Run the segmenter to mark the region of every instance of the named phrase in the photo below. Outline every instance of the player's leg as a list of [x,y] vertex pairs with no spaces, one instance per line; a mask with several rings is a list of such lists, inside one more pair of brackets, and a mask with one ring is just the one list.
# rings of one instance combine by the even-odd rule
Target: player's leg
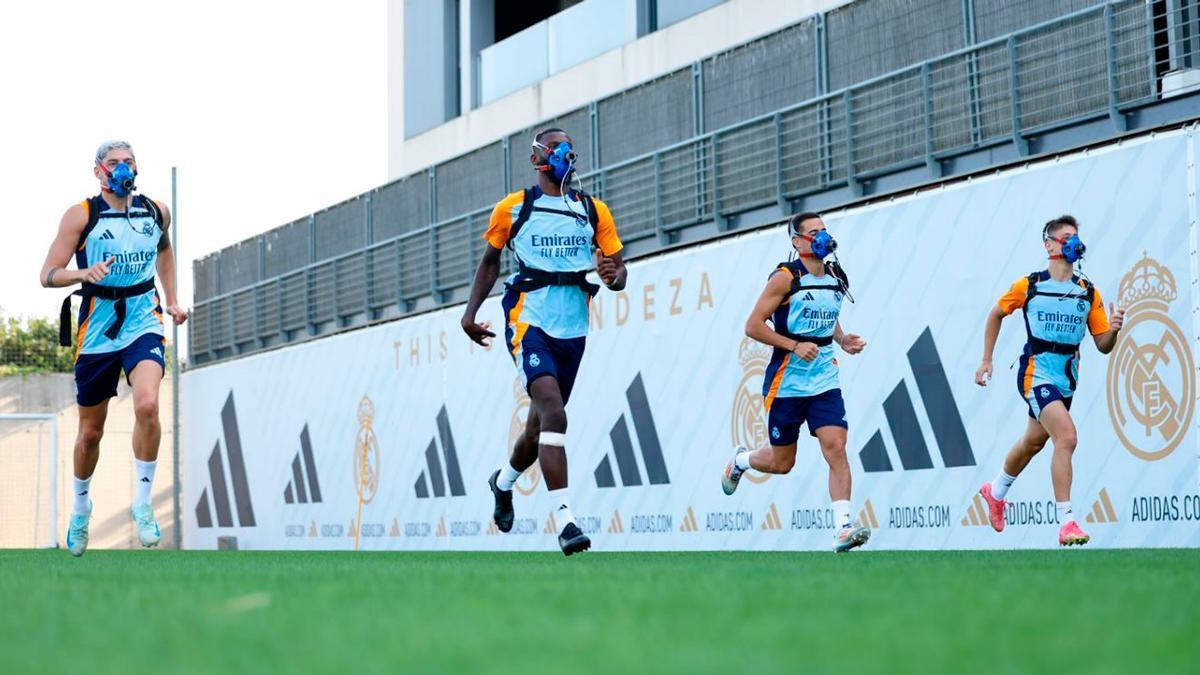
[[[108,399],[94,405],[78,407],[79,421],[77,436],[75,441],[73,463],[75,481],[90,481],[98,462],[101,441],[108,410]],[[78,498],[87,495],[88,484],[83,484],[83,490],[76,493],[76,505],[82,504]]]
[[734,454],[725,467],[721,478],[722,488],[726,495],[733,495],[745,471],[752,468],[763,473],[774,474],[787,474],[794,467],[800,426],[803,422],[807,404],[803,398],[776,398],[768,411],[768,426],[771,444],[753,451],[741,446],[734,449]]
[[159,414],[159,392],[164,373],[164,364],[162,360],[162,338],[156,335],[148,335],[140,338],[126,350],[123,358],[127,379],[133,390],[132,394],[135,418],[132,438],[136,479],[135,494],[131,509],[131,513],[142,545],[148,547],[158,545],[162,534],[155,519],[151,499],[161,435],[161,426]]
[[551,514],[559,530],[559,542],[564,554],[568,555],[587,550],[590,546],[590,541],[577,526],[570,506],[568,484],[568,471],[565,445],[567,418],[558,379],[544,375],[530,384],[530,395],[540,422],[538,442],[538,460],[551,502]]
[[540,421],[536,411],[531,408],[527,418],[525,427],[522,433],[515,441],[509,463],[512,468],[516,471],[518,476],[531,467],[538,460],[538,439],[541,429]]
[[73,457],[73,486],[74,502],[67,529],[66,544],[71,553],[79,557],[87,550],[89,534],[89,524],[92,507],[90,496],[90,483],[98,461],[100,440],[103,436],[109,401],[117,392],[117,385],[120,372],[120,361],[118,354],[83,354],[78,357],[74,366],[79,422]]
[[1054,388],[1043,385],[1033,386],[1034,357],[1023,355],[1020,359],[1020,367],[1017,374],[1017,389],[1028,410],[1028,422],[1024,433],[1014,444],[1007,454],[1002,468],[994,480],[981,486],[979,492],[987,504],[990,524],[997,533],[1003,531],[1005,524],[1006,495],[1010,487],[1029,462],[1044,446],[1049,437],[1038,422],[1043,406],[1050,400],[1049,393]]
[[1006,495],[1018,476],[1037,453],[1041,451],[1050,437],[1042,425],[1031,417],[1028,421],[1024,432],[1007,453],[1001,470],[991,483],[984,483],[980,488],[979,493],[987,503],[990,523],[995,531],[999,532],[1003,531],[1005,524]]
[[843,397],[840,389],[833,389],[809,398],[805,416],[811,434],[816,437],[829,471],[828,486],[836,531],[833,546],[834,552],[845,552],[863,545],[869,538],[871,533],[869,527],[851,520],[851,493],[852,479],[846,452],[848,428]]
[[523,433],[515,440],[511,456],[489,479],[489,486],[493,493],[495,503],[493,517],[498,529],[502,532],[510,532],[514,520],[513,497],[513,488],[518,477],[538,459],[538,437],[540,433],[540,422],[535,409],[530,408]]
[[869,528],[861,523],[851,521],[851,475],[846,453],[847,431],[845,427],[828,425],[817,428],[815,434],[818,440],[822,454],[828,466],[829,472],[828,486],[834,520],[835,534],[832,548],[836,552],[845,552],[862,545],[869,539],[871,533]]
[[[531,404],[523,434],[514,444],[512,455],[488,478],[488,484],[494,498],[493,520],[501,532],[510,532],[514,518],[513,499],[513,486],[523,471],[536,462],[538,450],[537,438],[540,432],[540,424],[535,405]],[[553,374],[553,361],[535,355],[547,352],[540,329],[519,323],[519,312],[516,308],[524,296],[509,289],[501,300],[504,316],[511,317],[506,323],[504,336],[506,347],[516,366],[522,383],[528,394],[529,384],[545,374]]]
[[89,537],[89,525],[92,508],[92,502],[90,498],[90,484],[99,456],[99,446],[104,430],[109,401],[105,399],[95,405],[79,406],[79,423],[73,457],[73,505],[66,536],[66,546],[74,556],[81,556],[87,549]]
[[1068,409],[1068,403],[1063,400],[1056,400],[1045,406],[1042,411],[1040,421],[1050,437],[1053,444],[1053,453],[1051,461],[1051,475],[1056,504],[1056,509],[1060,525],[1059,540],[1060,545],[1081,545],[1089,542],[1089,537],[1080,528],[1073,515],[1070,498],[1073,475],[1072,459],[1077,443],[1077,431]]
[[565,448],[565,434],[567,427],[566,405],[571,395],[585,348],[585,338],[563,339],[544,337],[543,361],[550,361],[551,376],[531,380],[530,395],[540,423],[538,442],[538,461],[552,501],[552,517],[560,530],[559,543],[565,555],[588,550],[591,541],[577,525],[570,507],[568,488],[568,469]]

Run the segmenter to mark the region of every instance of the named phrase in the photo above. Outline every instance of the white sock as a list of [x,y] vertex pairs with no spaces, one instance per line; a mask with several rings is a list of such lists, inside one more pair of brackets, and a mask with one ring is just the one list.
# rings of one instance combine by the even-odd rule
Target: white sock
[[992,496],[996,499],[1000,500],[1004,500],[1009,489],[1015,481],[1017,477],[1008,475],[1002,468],[998,475],[991,483]]
[[91,477],[84,479],[73,477],[73,487],[74,497],[73,514],[87,514],[89,506],[89,489]]
[[522,473],[513,468],[510,463],[506,462],[501,468],[496,480],[497,488],[503,491],[511,491],[516,481]]
[[1059,525],[1063,525],[1074,519],[1070,500],[1065,502],[1055,502]]
[[135,497],[133,503],[134,506],[143,505],[149,505],[151,500],[151,491],[157,465],[157,461],[144,461],[134,458],[137,479]]
[[835,528],[844,528],[850,525],[850,515],[851,509],[849,500],[836,500],[831,503],[834,519]]
[[736,468],[743,471],[747,470],[751,468],[750,461],[750,451],[745,451],[737,454],[734,463]]
[[569,505],[568,488],[564,488],[548,491],[552,501],[552,514],[560,532],[563,530],[568,523],[575,523],[574,517]]

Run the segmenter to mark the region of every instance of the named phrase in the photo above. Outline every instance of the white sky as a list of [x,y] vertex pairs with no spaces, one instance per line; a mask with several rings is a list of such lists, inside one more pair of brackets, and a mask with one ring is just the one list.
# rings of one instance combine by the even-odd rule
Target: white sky
[[191,307],[191,260],[384,183],[387,176],[386,1],[318,2],[312,0],[61,2],[27,0],[0,3],[0,189],[5,201],[4,265],[0,266],[0,307],[5,315],[54,315],[66,291],[42,289],[37,277],[62,213],[72,204],[100,191],[91,171],[95,149],[104,140],[121,137],[133,145],[139,164],[138,190],[164,203],[170,203],[170,166],[178,166],[180,304]]

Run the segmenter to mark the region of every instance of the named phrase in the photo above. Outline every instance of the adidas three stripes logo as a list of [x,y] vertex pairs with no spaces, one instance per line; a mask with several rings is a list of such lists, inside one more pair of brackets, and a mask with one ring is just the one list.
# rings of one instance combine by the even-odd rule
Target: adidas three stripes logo
[[[418,476],[414,484],[415,496],[420,499],[449,496],[453,497],[465,495],[465,489],[446,407],[443,405],[437,416],[437,436],[431,440],[425,451],[426,468]],[[441,452],[438,446],[439,438],[441,442]]]
[[[301,450],[296,453],[291,465],[292,479],[288,484],[284,492],[284,499],[287,504],[300,503],[322,503],[322,496],[309,436],[308,426],[304,425],[300,435]],[[303,457],[303,468],[301,463]]]
[[639,372],[627,390],[626,397],[629,407],[629,412],[640,449],[642,464],[640,468],[636,457],[626,415],[620,416],[609,433],[618,474],[614,475],[610,457],[607,453],[594,471],[597,486],[601,488],[617,487],[619,477],[619,484],[626,487],[643,485],[642,466],[645,471],[645,483],[652,485],[669,484],[670,480],[653,416],[648,401],[642,377]]
[[[225,453],[223,454],[220,439],[216,442],[208,461],[210,483],[202,492],[195,508],[197,523],[200,528],[213,527],[213,511],[215,507],[216,527],[235,527],[233,512],[236,505],[237,527],[252,527],[256,525],[238,426],[233,395],[231,390],[222,409],[221,414]],[[232,500],[229,492],[232,485]],[[226,473],[226,464],[228,468],[228,477]],[[210,507],[210,490],[212,497]]]
[[[926,414],[945,467],[972,466],[976,464],[964,424],[960,415],[930,329],[926,328],[908,351],[907,356]],[[933,464],[907,385],[902,379],[885,399],[883,405],[886,421],[903,470],[930,469]],[[893,470],[881,429],[876,431],[859,453],[865,472],[885,472]]]

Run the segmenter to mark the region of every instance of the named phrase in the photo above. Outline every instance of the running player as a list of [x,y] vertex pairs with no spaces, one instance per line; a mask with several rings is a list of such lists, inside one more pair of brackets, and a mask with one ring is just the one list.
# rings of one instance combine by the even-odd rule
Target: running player
[[868,528],[850,519],[851,474],[845,451],[848,426],[832,344],[836,342],[846,354],[859,354],[867,344],[857,335],[843,333],[838,319],[844,298],[848,293],[848,279],[837,263],[824,261],[837,247],[818,214],[805,212],[789,219],[789,235],[798,259],[777,265],[745,325],[746,336],[774,348],[766,371],[763,388],[764,405],[767,410],[770,445],[753,451],[739,445],[722,474],[722,486],[725,494],[732,495],[745,471],[751,468],[769,474],[787,474],[794,466],[800,426],[806,422],[811,435],[816,437],[829,468],[829,488],[836,531],[832,549],[841,553],[865,544],[871,534]]
[[570,187],[575,159],[570,138],[562,129],[546,129],[535,136],[530,160],[537,172],[537,185],[508,195],[495,206],[484,238],[488,243],[474,279],[470,297],[460,324],[472,341],[485,346],[494,336],[489,322],[476,323],[476,313],[498,278],[502,248],[511,248],[518,270],[506,280],[502,306],[506,322],[504,339],[532,402],[524,434],[516,442],[510,459],[488,479],[495,498],[494,519],[500,532],[510,532],[513,522],[512,488],[519,475],[538,460],[553,504],[552,517],[560,529],[559,544],[566,556],[589,549],[590,541],[576,524],[569,505],[567,461],[564,448],[567,419],[565,411],[583,354],[588,326],[588,304],[599,288],[585,277],[594,263],[600,279],[613,292],[625,288],[627,272],[621,256],[622,247],[609,208],[601,201]]
[[[87,493],[97,462],[110,398],[116,395],[119,376],[123,370],[132,389],[135,418],[132,441],[137,480],[131,513],[142,546],[157,546],[161,535],[150,500],[161,433],[158,411],[159,386],[164,374],[164,350],[163,309],[154,282],[156,270],[163,284],[167,312],[178,325],[187,320],[187,313],[177,305],[175,290],[175,263],[166,232],[171,218],[166,206],[133,192],[137,169],[132,147],[124,141],[111,141],[100,146],[95,155],[94,173],[100,184],[101,193],[69,208],[63,216],[41,272],[41,285],[53,289],[83,284],[75,294],[82,296],[76,338],[75,376],[79,423],[74,449],[73,507],[66,536],[67,547],[75,557],[86,552],[92,503]],[[66,347],[70,345],[70,297],[64,303],[60,338]],[[73,254],[78,270],[65,269]]]
[[1072,265],[1083,257],[1085,248],[1079,238],[1077,221],[1068,214],[1047,222],[1042,231],[1043,244],[1049,258],[1048,269],[1018,279],[991,310],[985,326],[983,360],[975,375],[975,383],[985,387],[993,374],[992,356],[1003,318],[1018,309],[1023,309],[1027,340],[1021,357],[1016,386],[1028,409],[1029,420],[1024,433],[1007,454],[1002,469],[993,482],[983,484],[979,491],[988,504],[990,524],[998,533],[1005,528],[1005,496],[1018,475],[1049,440],[1053,440],[1051,476],[1055,496],[1060,545],[1084,545],[1090,540],[1076,522],[1071,506],[1072,456],[1077,444],[1077,431],[1069,411],[1077,384],[1079,347],[1089,331],[1099,352],[1107,355],[1115,347],[1124,316],[1124,308],[1113,308],[1110,322],[1098,291],[1089,280],[1074,274]]

